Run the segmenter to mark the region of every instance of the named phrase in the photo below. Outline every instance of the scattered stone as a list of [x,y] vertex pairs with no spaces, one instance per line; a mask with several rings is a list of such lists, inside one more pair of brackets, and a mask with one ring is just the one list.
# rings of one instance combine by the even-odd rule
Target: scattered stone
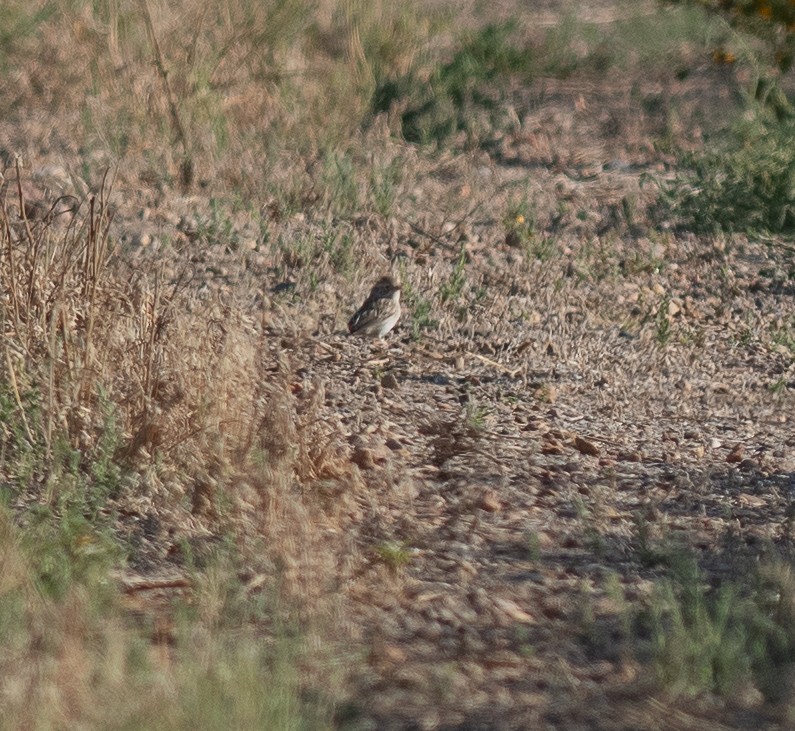
[[733,447],[729,453],[726,458],[726,462],[731,463],[738,463],[742,461],[744,452],[744,448],[742,444],[738,443]]
[[493,601],[497,608],[513,621],[525,624],[533,624],[536,622],[535,618],[528,613],[511,600],[499,597],[495,597]]
[[481,497],[479,503],[479,507],[486,512],[498,512],[501,508],[501,503],[494,491],[488,489]]
[[396,377],[393,373],[389,372],[384,375],[381,379],[381,386],[385,389],[392,389],[390,390],[398,389],[400,385]]
[[376,464],[374,454],[371,449],[365,447],[361,447],[354,450],[351,456],[351,461],[362,469],[367,470],[373,469]]
[[130,237],[130,242],[134,247],[138,247],[145,248],[150,246],[153,242],[153,238],[151,234],[147,232],[137,232]]
[[598,456],[600,452],[599,448],[593,443],[578,435],[574,439],[573,446],[581,453],[590,456]]
[[284,281],[278,283],[271,288],[271,292],[274,294],[279,294],[290,293],[294,291],[296,287],[296,283],[292,281]]
[[538,400],[547,403],[555,403],[558,396],[557,388],[553,385],[549,384],[543,384],[536,389],[533,396]]
[[739,469],[745,472],[752,472],[759,471],[760,467],[759,463],[755,460],[750,458],[744,458],[738,465]]
[[385,644],[380,647],[380,659],[389,663],[400,665],[405,663],[407,659],[407,656],[404,650],[395,644]]

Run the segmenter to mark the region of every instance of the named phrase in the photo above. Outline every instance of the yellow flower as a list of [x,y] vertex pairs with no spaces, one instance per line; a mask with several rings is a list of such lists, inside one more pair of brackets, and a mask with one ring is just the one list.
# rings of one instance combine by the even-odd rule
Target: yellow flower
[[732,64],[736,62],[736,57],[733,53],[722,48],[717,48],[713,51],[712,56],[713,62],[717,64]]

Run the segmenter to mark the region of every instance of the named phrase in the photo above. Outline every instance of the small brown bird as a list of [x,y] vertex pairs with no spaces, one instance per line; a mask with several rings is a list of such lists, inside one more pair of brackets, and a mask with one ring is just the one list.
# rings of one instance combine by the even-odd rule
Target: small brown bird
[[391,277],[385,276],[377,281],[364,303],[351,318],[348,323],[348,329],[351,334],[360,334],[367,337],[382,338],[396,325],[401,313],[401,309],[399,301],[401,288]]

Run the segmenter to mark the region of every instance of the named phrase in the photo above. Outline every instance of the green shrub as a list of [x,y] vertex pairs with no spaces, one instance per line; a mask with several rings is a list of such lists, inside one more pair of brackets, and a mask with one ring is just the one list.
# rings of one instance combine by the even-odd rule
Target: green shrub
[[664,190],[661,200],[665,212],[673,214],[677,225],[697,233],[734,232],[768,232],[789,235],[795,234],[795,121],[778,122],[759,114],[754,120],[741,122],[707,151],[683,155],[681,162],[683,170]]
[[726,696],[742,688],[755,687],[771,700],[779,699],[786,690],[785,668],[790,664],[795,645],[795,583],[791,567],[785,564],[776,564],[763,567],[746,582],[726,582],[711,587],[692,557],[680,555],[672,560],[671,577],[657,584],[647,617],[650,631],[652,655],[659,679],[676,694],[691,695],[712,692]]
[[377,81],[371,104],[373,114],[389,111],[395,103],[400,111],[401,131],[404,138],[409,142],[441,144],[456,133],[463,132],[472,138],[478,138],[497,123],[504,92],[493,82],[500,77],[511,75],[529,75],[533,69],[533,55],[529,49],[515,44],[511,38],[515,28],[513,22],[489,25],[467,36],[448,62],[435,65],[427,77],[414,69],[401,76],[387,76]]

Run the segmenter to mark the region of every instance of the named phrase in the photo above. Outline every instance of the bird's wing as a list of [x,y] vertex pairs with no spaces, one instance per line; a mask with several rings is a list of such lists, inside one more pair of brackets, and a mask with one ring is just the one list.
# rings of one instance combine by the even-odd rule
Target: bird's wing
[[391,308],[391,300],[382,298],[369,298],[356,313],[351,318],[348,323],[348,330],[352,333],[365,328],[377,322],[386,318]]

